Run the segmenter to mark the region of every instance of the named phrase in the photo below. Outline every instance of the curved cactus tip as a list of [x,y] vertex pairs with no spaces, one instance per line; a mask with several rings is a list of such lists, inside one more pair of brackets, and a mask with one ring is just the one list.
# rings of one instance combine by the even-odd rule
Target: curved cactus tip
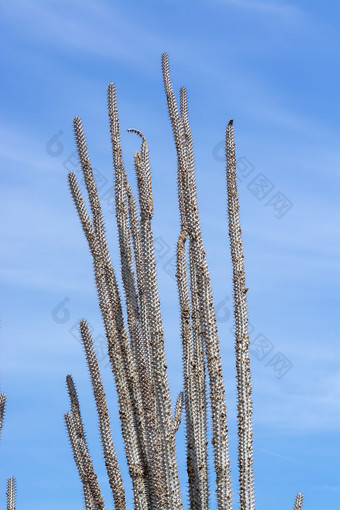
[[129,128],[125,131],[132,133],[134,133],[141,137],[143,142],[146,143],[146,139],[144,134],[139,130],[134,128]]

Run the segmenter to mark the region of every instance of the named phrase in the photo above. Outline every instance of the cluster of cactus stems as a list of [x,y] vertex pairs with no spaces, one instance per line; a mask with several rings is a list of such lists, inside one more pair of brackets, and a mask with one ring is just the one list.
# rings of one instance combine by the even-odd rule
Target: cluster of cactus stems
[[[16,506],[15,507],[15,503],[16,483],[14,477],[10,477],[7,481],[7,489],[6,493],[7,503],[7,510],[15,510]],[[0,436],[2,430],[5,411],[6,402],[6,398],[5,394],[0,394]]]
[[[183,356],[183,391],[179,395],[173,413],[169,389],[152,229],[153,203],[150,165],[148,147],[144,135],[136,129],[128,129],[140,137],[141,146],[134,156],[138,193],[138,202],[131,189],[123,163],[115,85],[108,85],[108,107],[115,182],[115,204],[126,315],[124,314],[115,271],[111,262],[106,237],[103,215],[80,117],[74,119],[75,137],[90,206],[88,212],[74,172],[68,176],[71,193],[92,255],[96,286],[108,344],[108,352],[117,391],[121,428],[136,510],[183,510],[176,453],[175,436],[181,422],[182,407],[185,412],[189,506],[193,510],[208,510],[212,500],[209,492],[207,440],[208,394],[210,401],[217,509],[232,510],[232,496],[225,392],[216,319],[209,273],[200,225],[195,178],[193,142],[188,117],[187,95],[185,87],[180,89],[180,104],[178,109],[170,78],[168,56],[163,53],[162,62],[164,85],[177,153],[177,175],[180,229],[177,245],[177,277]],[[238,201],[233,121],[229,121],[226,132],[227,182],[229,229],[233,274],[238,410],[239,508],[243,510],[255,510],[253,462],[252,405],[246,287]],[[88,324],[84,320],[80,322],[80,331],[90,374],[99,420],[100,434],[107,473],[116,510],[125,510],[127,506],[124,485],[111,433],[110,419],[100,372]],[[82,484],[86,510],[105,509],[104,502],[91,458],[84,430],[77,393],[71,376],[66,377],[72,411],[64,416],[74,458]],[[301,510],[303,497],[298,493],[293,510]]]

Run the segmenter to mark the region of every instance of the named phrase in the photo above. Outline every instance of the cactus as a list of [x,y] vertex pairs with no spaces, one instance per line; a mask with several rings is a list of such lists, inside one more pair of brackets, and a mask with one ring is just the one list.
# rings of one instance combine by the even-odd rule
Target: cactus
[[6,395],[4,394],[0,394],[0,435],[2,430],[3,425],[3,421],[5,412],[6,402]]
[[[183,510],[176,456],[175,436],[185,412],[189,507],[193,510],[209,510],[212,498],[209,492],[209,467],[207,449],[207,409],[209,404],[211,411],[217,510],[232,510],[232,500],[226,402],[218,333],[210,278],[200,225],[195,178],[193,141],[189,124],[186,88],[181,88],[179,109],[171,83],[168,56],[164,53],[162,60],[164,86],[177,154],[177,175],[180,230],[177,245],[177,283],[180,313],[183,371],[183,388],[172,411],[165,355],[163,330],[157,279],[152,227],[153,201],[149,152],[145,136],[135,128],[127,130],[140,138],[141,146],[134,156],[138,193],[138,201],[132,192],[123,162],[115,85],[108,85],[108,108],[114,171],[116,216],[120,254],[120,262],[127,320],[124,319],[122,299],[107,245],[103,215],[80,117],[74,119],[75,137],[90,206],[88,212],[74,172],[68,176],[70,190],[92,257],[99,304],[105,328],[109,356],[117,391],[121,428],[133,491],[135,510]],[[238,412],[239,506],[241,510],[255,510],[253,460],[252,405],[247,308],[244,262],[239,214],[233,121],[229,121],[226,133],[226,144],[229,233],[233,273]],[[80,331],[91,379],[97,409],[103,454],[115,509],[126,510],[126,495],[111,433],[109,415],[98,363],[87,323],[83,319],[80,323]],[[72,412],[64,415],[74,458],[82,484],[86,510],[104,509],[104,503],[87,444],[76,390],[71,376],[66,377]],[[298,494],[294,509],[302,509],[302,494]]]
[[233,273],[235,332],[236,364],[237,374],[238,422],[239,475],[240,497],[240,507],[245,510],[254,510],[255,504],[253,467],[252,409],[251,388],[247,307],[245,279],[244,260],[239,213],[239,204],[237,188],[235,148],[233,125],[233,119],[227,125],[226,136],[227,178],[228,202],[229,233]]
[[15,510],[16,507],[15,502],[16,483],[14,478],[10,477],[8,480],[7,485],[7,493],[6,491],[7,499],[7,510]]
[[[6,493],[7,501],[7,510],[15,510],[16,508],[15,504],[16,486],[16,482],[14,477],[10,477],[7,481],[7,489]],[[5,394],[0,394],[0,436],[2,429],[6,403],[6,398]]]

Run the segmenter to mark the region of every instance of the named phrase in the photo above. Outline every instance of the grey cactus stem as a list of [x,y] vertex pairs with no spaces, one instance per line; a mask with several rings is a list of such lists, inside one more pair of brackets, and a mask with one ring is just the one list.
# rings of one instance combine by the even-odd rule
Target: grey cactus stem
[[72,378],[69,374],[66,379],[71,407],[71,413],[65,413],[65,421],[74,458],[83,487],[84,498],[86,509],[100,510],[104,509],[104,503],[99,486],[87,444],[80,410],[79,401],[75,386]]
[[186,420],[187,473],[188,471],[190,507],[192,509],[200,509],[203,505],[208,503],[207,498],[203,496],[204,490],[206,486],[205,480],[200,477],[198,466],[198,459],[201,455],[200,446],[205,450],[205,444],[201,444],[199,433],[199,421],[202,416],[201,410],[199,404],[199,394],[197,390],[195,375],[194,347],[190,319],[190,303],[186,264],[185,247],[187,236],[184,230],[179,235],[177,246],[177,281],[181,319],[182,354],[183,364],[184,392]]
[[[16,486],[16,482],[14,477],[10,477],[7,482],[7,490],[6,494],[7,498],[7,510],[15,510],[16,506],[15,504]],[[5,411],[6,403],[6,395],[2,393],[1,395],[0,393],[0,437],[2,429]]]
[[[152,364],[151,341],[151,334],[148,313],[149,315],[147,296],[147,291],[145,277],[143,241],[142,238],[141,226],[138,215],[136,200],[126,180],[127,186],[127,194],[129,217],[130,230],[133,244],[136,272],[140,314],[140,320],[143,333],[144,350],[145,360],[150,377],[154,379]],[[138,180],[139,151],[135,153],[135,166]],[[129,129],[128,132],[135,132],[143,137],[143,135],[138,130]],[[138,183],[138,187],[143,186],[143,183]]]
[[147,451],[148,473],[151,488],[150,503],[152,509],[166,508],[169,503],[169,499],[167,495],[165,473],[163,463],[160,425],[155,396],[155,387],[153,377],[149,370],[146,358],[145,343],[143,336],[143,331],[140,323],[136,321],[134,324],[135,331],[134,336],[136,341],[135,348],[135,354],[138,359],[138,369],[146,423],[147,437]]
[[[127,178],[124,168],[120,140],[118,111],[116,107],[115,87],[109,86],[108,93],[108,108],[115,175],[115,194],[116,216],[117,223],[121,262],[121,272],[125,295],[128,324],[131,342],[136,342],[135,335],[134,323],[140,319],[139,307],[135,276],[134,272],[131,242],[131,235],[132,233],[138,236],[137,227],[133,224],[133,219],[129,222],[129,211],[132,215],[132,211],[135,202]],[[135,425],[140,453],[140,457],[144,468],[144,475],[146,482],[146,487],[148,491],[152,490],[151,486],[151,482],[148,471],[148,457],[147,434],[141,394],[139,385],[136,378],[136,383],[130,385],[130,392],[133,396]],[[136,367],[139,360],[132,360]],[[133,232],[130,232],[129,225],[132,225]]]
[[16,488],[16,483],[14,477],[10,477],[8,480],[7,485],[7,494],[6,492],[7,498],[7,510],[16,510],[15,498]]
[[71,375],[67,375],[66,380],[67,387],[70,401],[72,418],[75,424],[78,436],[84,441],[85,445],[87,445],[87,443],[81,414],[79,401],[78,396],[75,385],[73,379]]
[[255,506],[253,463],[252,407],[252,394],[250,369],[248,323],[246,294],[248,290],[245,285],[244,259],[239,212],[239,204],[237,188],[235,147],[233,125],[232,119],[228,124],[226,134],[227,180],[228,203],[229,232],[233,273],[233,281],[235,328],[235,338],[237,381],[238,415],[239,461],[240,509],[245,510],[253,510]]
[[[129,185],[126,179],[126,188],[128,204],[129,221],[135,260],[140,314],[140,320],[135,320],[131,336],[131,341],[138,371],[145,416],[148,446],[147,461],[148,476],[152,493],[150,497],[152,508],[166,508],[169,503],[169,489],[165,478],[164,463],[164,449],[162,445],[162,437],[160,417],[157,411],[155,378],[152,360],[153,356],[151,348],[150,312],[149,307],[146,277],[145,278],[144,247],[140,223],[138,217],[136,201]],[[142,134],[136,130],[130,129],[129,132],[135,132],[144,138]],[[138,188],[143,187],[144,183],[138,180]]]
[[183,392],[180,392],[177,398],[175,408],[173,419],[173,433],[175,434],[178,430],[181,423],[182,417],[182,410],[183,406],[184,396]]
[[5,410],[6,404],[6,395],[4,394],[0,394],[0,436],[1,434],[2,429],[3,425],[3,422]]
[[294,510],[302,510],[303,504],[303,495],[302,493],[298,493],[296,497],[294,506]]
[[189,247],[189,260],[190,282],[191,304],[191,324],[193,341],[192,346],[191,361],[193,382],[192,387],[192,407],[194,430],[194,446],[199,478],[199,483],[196,496],[197,502],[194,508],[208,508],[209,502],[208,463],[207,446],[207,403],[206,364],[204,354],[204,339],[201,319],[199,293],[197,281],[197,273],[192,249],[192,243],[190,240]]
[[86,321],[80,321],[80,327],[81,335],[91,378],[92,384],[99,420],[99,425],[106,468],[108,477],[114,500],[116,510],[126,510],[125,493],[121,474],[116,455],[111,433],[111,428],[105,393],[102,382],[99,368],[93,345],[92,338]]
[[[181,115],[179,115],[174,94],[172,88],[167,54],[163,54],[162,61],[164,85],[177,153],[178,168],[179,205],[181,213],[181,226],[187,230],[190,240],[189,248],[191,277],[193,287],[197,293],[197,303],[201,325],[200,338],[206,353],[210,387],[210,396],[213,426],[213,439],[216,480],[217,503],[219,510],[230,510],[232,505],[230,471],[230,464],[228,444],[228,432],[226,416],[225,390],[224,386],[216,320],[214,310],[210,279],[203,243],[198,213],[193,154],[193,147],[187,114],[186,92],[182,88],[181,101]],[[200,475],[203,481],[207,476],[207,463],[200,465]],[[203,371],[204,362],[201,359],[199,367]]]
[[145,469],[142,462],[141,441],[142,430],[144,421],[135,364],[125,329],[117,283],[106,242],[104,224],[97,190],[87,152],[85,138],[80,119],[76,118],[74,124],[78,149],[93,216],[93,225],[88,215],[74,174],[69,173],[69,181],[72,195],[93,257],[95,276],[100,306],[108,340],[108,350],[115,378],[120,405],[124,412],[120,414],[123,435],[126,448],[129,471],[132,477],[136,504],[136,508],[146,508],[147,503]]
[[191,504],[194,508],[208,508],[209,502],[208,468],[207,459],[207,422],[206,381],[206,366],[204,354],[205,341],[201,308],[201,304],[199,296],[198,279],[195,239],[196,234],[191,228],[192,209],[190,210],[190,200],[188,196],[189,189],[195,191],[194,165],[193,144],[188,117],[187,97],[185,87],[180,88],[180,110],[181,114],[176,123],[178,127],[177,132],[182,134],[182,143],[179,139],[177,146],[180,154],[179,163],[182,159],[183,168],[179,166],[178,177],[178,197],[182,228],[189,233],[189,262],[191,305],[191,324],[193,340],[192,347],[192,358],[190,362],[193,378],[192,395],[194,435],[194,442],[191,448],[194,448],[197,465],[198,479],[198,486],[193,493],[193,500]]
[[[122,152],[120,142],[120,133],[118,113],[116,98],[116,93],[114,84],[109,84],[108,91],[108,109],[113,159],[115,174],[115,191],[116,215],[119,239],[121,259],[122,275],[126,298],[128,316],[129,328],[132,341],[137,342],[134,338],[135,331],[132,324],[139,318],[138,307],[132,265],[130,237],[128,222],[127,197],[129,188],[123,164]],[[138,434],[141,458],[143,461],[146,479],[148,479],[147,466],[147,440],[145,427],[143,427],[143,434]],[[131,386],[132,392],[139,392],[138,399],[133,401],[141,408],[142,406],[142,399],[140,393],[140,388],[136,379],[136,384]],[[135,411],[135,418],[137,433],[139,424],[144,422],[144,414],[138,416]],[[147,488],[150,492],[151,485],[149,480]],[[134,301],[135,306],[131,306]],[[137,370],[136,373],[138,379]]]
[[85,469],[84,469],[82,456],[80,454],[78,446],[78,437],[76,427],[73,418],[70,413],[65,413],[64,418],[68,436],[70,443],[72,451],[75,464],[82,484],[84,500],[86,510],[90,510],[94,507],[94,503],[89,484],[89,481],[85,477]]
[[[132,385],[136,392],[139,386],[131,383],[137,378],[137,373],[132,360],[131,350],[127,340],[122,319],[119,297],[110,293],[115,293],[115,288],[112,283],[115,279],[112,266],[105,265],[98,240],[88,215],[74,174],[70,173],[69,180],[71,191],[94,261],[94,269],[99,301],[108,340],[108,351],[115,378],[120,407],[125,410],[120,415],[123,436],[126,448],[127,459],[133,482],[134,492],[136,500],[136,508],[146,508],[146,495],[143,474],[143,468],[141,463],[139,449],[135,433],[134,409],[130,391]],[[112,287],[108,289],[106,270],[111,272],[111,283]],[[133,401],[136,405],[137,398]]]
[[[167,496],[171,510],[182,508],[177,461],[175,451],[175,437],[173,431],[172,422],[170,392],[168,382],[164,345],[164,338],[157,282],[156,265],[155,261],[153,235],[151,224],[153,209],[150,162],[148,149],[145,137],[138,130],[130,130],[135,132],[142,137],[141,150],[135,154],[135,166],[139,193],[141,242],[143,258],[146,306],[150,331],[150,349],[152,360],[152,371],[155,384],[156,399],[160,420],[163,454],[163,462],[166,474],[167,485]],[[117,134],[115,140],[119,139]]]
[[69,413],[65,413],[64,417],[75,463],[82,483],[83,489],[84,501],[86,510],[104,510],[104,503],[101,496],[97,480],[96,474],[95,474],[91,458],[87,449],[78,431],[73,417]]

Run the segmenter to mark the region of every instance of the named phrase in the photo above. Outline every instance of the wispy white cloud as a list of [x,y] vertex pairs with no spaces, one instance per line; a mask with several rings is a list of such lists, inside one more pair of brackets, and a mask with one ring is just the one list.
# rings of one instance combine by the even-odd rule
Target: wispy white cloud
[[224,0],[228,3],[236,7],[248,9],[270,14],[275,16],[296,17],[299,13],[298,7],[287,2],[283,3],[284,2],[266,0],[262,1],[256,0]]
[[298,457],[291,457],[272,451],[260,448],[259,451],[260,452],[270,456],[279,458],[286,461],[291,462],[289,463],[308,465],[308,463],[303,461]]
[[309,433],[325,431],[338,431],[340,415],[340,374],[333,372],[330,376],[327,369],[319,369],[313,365],[309,365],[310,369],[314,371],[317,377],[301,383],[302,372],[294,376],[296,386],[299,380],[300,388],[287,387],[289,379],[273,382],[272,374],[267,374],[260,380],[261,374],[256,374],[256,383],[257,405],[255,411],[255,420],[258,424],[286,434],[297,433]]
[[34,179],[43,174],[47,176],[53,171],[57,170],[57,166],[54,157],[49,157],[46,151],[46,144],[49,140],[44,138],[39,139],[38,133],[26,132],[21,131],[20,128],[15,129],[12,127],[0,124],[0,137],[2,141],[0,149],[1,172],[6,176],[8,165],[11,164],[16,165],[17,173],[27,174],[29,168],[30,173],[30,180]]
[[[16,2],[11,5],[4,6],[4,14],[9,22],[13,21],[18,24],[19,19],[23,24],[28,18],[30,22],[30,38],[43,41],[53,47],[63,48],[68,51],[79,51],[104,57],[112,61],[117,59],[132,63],[135,67],[140,65],[147,66],[149,61],[148,56],[157,48],[161,47],[164,42],[155,32],[148,31],[142,24],[134,23],[120,12],[118,6],[107,6],[99,1],[95,4],[84,3],[80,10],[78,2],[70,1],[65,9],[55,8],[54,4],[43,3],[33,3],[29,5],[24,2],[20,2],[20,9],[15,6]],[[143,40],[143,53],[138,48],[138,40]]]
[[322,491],[340,492],[340,486],[328,485],[315,485],[311,487],[313,488],[311,489]]

